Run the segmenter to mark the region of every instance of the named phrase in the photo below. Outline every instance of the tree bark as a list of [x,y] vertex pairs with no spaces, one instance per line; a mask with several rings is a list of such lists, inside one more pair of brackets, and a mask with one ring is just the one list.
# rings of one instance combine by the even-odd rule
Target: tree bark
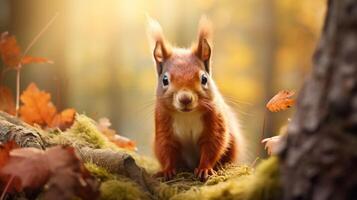
[[314,67],[310,76],[304,84],[297,101],[297,111],[288,129],[288,133],[280,152],[282,181],[284,199],[297,199],[301,200],[308,199],[324,200],[331,199],[336,200],[357,199],[357,0],[329,0],[327,14],[320,42],[314,56]]
[[44,143],[39,133],[33,128],[27,124],[16,118],[4,112],[0,111],[0,142],[4,142],[4,143],[10,140],[14,140],[19,146],[24,147],[32,147],[42,149],[46,148],[45,147]]

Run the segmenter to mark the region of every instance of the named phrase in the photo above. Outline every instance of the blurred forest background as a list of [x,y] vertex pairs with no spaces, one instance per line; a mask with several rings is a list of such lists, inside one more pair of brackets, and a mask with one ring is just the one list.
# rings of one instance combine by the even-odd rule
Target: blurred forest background
[[[38,64],[25,66],[22,72],[22,90],[31,82],[35,82],[40,88],[50,92],[58,110],[72,106],[80,113],[84,113],[95,119],[106,117],[112,121],[113,126],[119,133],[136,141],[140,153],[151,155],[151,144],[153,137],[153,115],[156,81],[156,74],[147,40],[145,25],[146,13],[160,22],[168,39],[179,46],[189,46],[196,38],[197,25],[201,15],[206,14],[214,23],[213,74],[219,88],[236,111],[240,119],[244,132],[251,143],[252,156],[263,152],[260,143],[266,102],[280,89],[289,89],[298,91],[310,68],[312,54],[319,36],[325,9],[325,0],[210,0],[109,0],[105,1],[85,0],[0,0],[0,32],[7,31],[16,36],[21,47],[25,48],[29,43],[55,14],[59,13],[56,20],[30,51],[29,55],[47,57],[54,61],[54,65]],[[265,136],[270,136],[279,132],[280,127],[286,123],[293,110],[281,113],[267,114]],[[4,84],[11,87],[15,92],[15,72],[5,74]]]

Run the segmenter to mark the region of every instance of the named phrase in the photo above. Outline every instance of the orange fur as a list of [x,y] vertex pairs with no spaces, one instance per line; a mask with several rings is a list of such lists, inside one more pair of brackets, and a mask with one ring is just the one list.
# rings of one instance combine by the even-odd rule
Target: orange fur
[[[234,150],[235,143],[233,139],[229,133],[226,129],[226,123],[222,117],[220,113],[214,112],[207,112],[202,120],[204,121],[206,126],[202,135],[199,141],[200,148],[201,152],[201,156],[200,163],[198,168],[214,168],[218,163],[223,164],[236,160],[235,155],[232,151],[227,151],[230,149]],[[229,138],[228,143],[226,143],[227,139],[225,138]]]

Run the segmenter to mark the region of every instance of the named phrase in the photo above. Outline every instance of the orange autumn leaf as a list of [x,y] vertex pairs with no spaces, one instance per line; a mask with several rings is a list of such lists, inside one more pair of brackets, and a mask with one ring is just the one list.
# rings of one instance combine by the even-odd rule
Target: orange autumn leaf
[[23,65],[33,63],[46,63],[53,64],[53,61],[50,60],[46,58],[40,57],[24,56],[21,62]]
[[121,148],[127,149],[130,150],[136,151],[137,149],[135,142],[126,137],[118,135],[114,130],[110,129],[103,131],[103,134],[113,143],[117,146]]
[[60,113],[58,113],[56,108],[51,101],[51,96],[49,93],[39,90],[35,83],[31,83],[27,88],[22,94],[20,98],[23,105],[21,106],[19,111],[22,119],[26,122],[32,125],[37,124],[43,127],[48,127],[52,128],[57,127],[63,130],[69,127],[73,124],[75,116],[75,109],[67,109]]
[[267,104],[266,107],[272,112],[277,112],[285,110],[294,105],[295,101],[295,100],[291,97],[296,93],[292,91],[282,90],[283,91],[279,91]]
[[52,128],[57,127],[61,129],[62,130],[64,130],[68,128],[73,124],[75,117],[76,111],[73,109],[66,109],[61,112],[61,113],[56,115],[52,121],[52,123],[48,126]]
[[23,55],[19,46],[16,40],[15,36],[11,35],[7,32],[5,32],[1,34],[0,43],[0,50],[1,58],[6,67],[12,68],[16,68],[20,62],[23,65],[33,63],[53,63],[53,62],[45,58],[28,56],[27,55]]
[[26,122],[30,124],[37,124],[41,126],[45,126],[51,123],[57,112],[56,108],[51,101],[51,94],[39,90],[37,86],[32,82],[22,94],[20,98],[23,104],[20,108],[20,114],[22,119]]
[[137,150],[135,142],[123,136],[118,135],[114,129],[109,128],[111,125],[111,123],[108,118],[101,118],[100,120],[99,118],[98,128],[103,134],[103,135],[107,137],[110,142],[114,143],[118,147],[130,150]]
[[3,32],[0,39],[0,50],[1,58],[4,64],[8,67],[16,67],[18,64],[21,58],[21,53],[20,49],[18,45],[15,37],[8,34],[8,32]]
[[15,103],[14,98],[12,94],[10,89],[9,88],[4,86],[0,86],[0,110],[1,110],[8,113],[12,115],[15,115],[16,110],[15,107]]

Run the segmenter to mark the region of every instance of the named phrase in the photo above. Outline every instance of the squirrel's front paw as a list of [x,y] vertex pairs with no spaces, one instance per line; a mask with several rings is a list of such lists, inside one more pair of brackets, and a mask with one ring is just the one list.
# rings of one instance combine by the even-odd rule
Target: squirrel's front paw
[[165,169],[167,170],[163,170],[159,172],[154,176],[156,177],[164,177],[165,181],[171,180],[176,174],[176,169]]
[[202,181],[206,181],[210,175],[214,175],[216,174],[215,170],[212,169],[214,168],[196,168],[194,172],[195,176],[201,180]]

